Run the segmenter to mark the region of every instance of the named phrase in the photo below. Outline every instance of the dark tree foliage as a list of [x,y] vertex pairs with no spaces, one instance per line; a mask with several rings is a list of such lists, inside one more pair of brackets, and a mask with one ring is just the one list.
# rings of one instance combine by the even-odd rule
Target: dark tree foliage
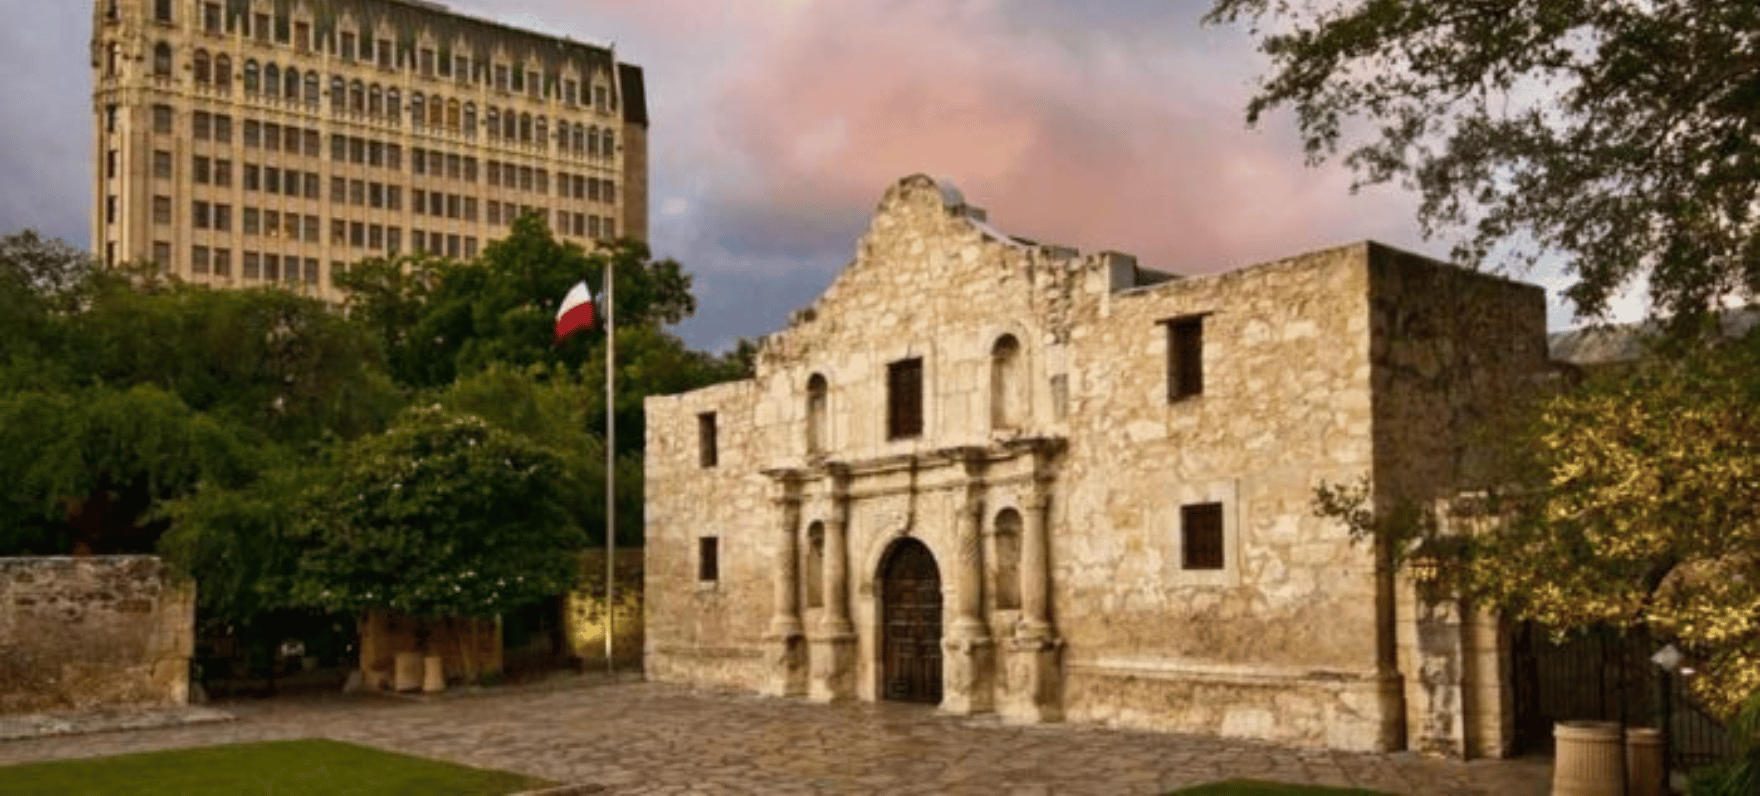
[[336,279],[350,294],[350,313],[379,335],[397,381],[415,388],[439,387],[497,362],[520,367],[542,363],[574,372],[591,359],[594,341],[604,338],[602,322],[558,345],[553,344],[554,316],[565,294],[582,279],[600,294],[608,264],[616,277],[616,318],[619,329],[672,325],[691,315],[696,305],[690,293],[691,279],[673,259],[653,260],[645,244],[629,239],[590,253],[573,243],[556,240],[537,212],[518,218],[507,237],[489,244],[475,261],[456,262],[414,258],[361,263]]
[[1760,291],[1760,222],[1755,215],[1760,166],[1760,3],[1686,0],[1346,0],[1308,5],[1278,0],[1217,0],[1205,20],[1212,24],[1249,20],[1273,66],[1246,110],[1250,125],[1280,106],[1294,109],[1311,164],[1336,154],[1342,139],[1354,139],[1345,158],[1361,185],[1399,181],[1422,194],[1420,218],[1427,236],[1447,227],[1471,230],[1454,249],[1454,257],[1472,266],[1494,261],[1524,271],[1542,257],[1559,256],[1576,281],[1566,292],[1582,318],[1602,317],[1619,290],[1647,274],[1655,314],[1682,319],[1678,332],[1692,329],[1692,316],[1730,294],[1752,298]]

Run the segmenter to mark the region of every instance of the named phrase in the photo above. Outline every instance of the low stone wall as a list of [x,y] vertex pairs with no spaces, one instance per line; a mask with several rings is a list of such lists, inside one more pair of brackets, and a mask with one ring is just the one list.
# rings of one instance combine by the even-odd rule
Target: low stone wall
[[[605,550],[593,549],[581,553],[583,572],[581,585],[568,596],[566,608],[566,634],[570,651],[581,659],[584,668],[601,670],[605,664]],[[615,609],[611,611],[614,665],[618,668],[641,669],[645,638],[643,618],[644,549],[620,547],[616,553],[616,576]]]
[[185,704],[188,700],[190,659],[194,646],[195,590],[193,584],[172,583],[158,557],[141,555],[0,558],[0,714],[136,705]]

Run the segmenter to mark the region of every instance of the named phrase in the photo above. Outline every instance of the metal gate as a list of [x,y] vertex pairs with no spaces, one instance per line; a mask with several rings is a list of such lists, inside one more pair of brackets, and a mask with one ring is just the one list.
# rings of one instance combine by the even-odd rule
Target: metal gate
[[1520,753],[1551,753],[1554,723],[1567,720],[1619,721],[1628,726],[1659,727],[1666,721],[1671,766],[1682,771],[1710,763],[1734,750],[1724,726],[1697,704],[1684,677],[1668,674],[1649,659],[1661,645],[1640,631],[1622,632],[1602,626],[1553,644],[1544,629],[1527,622],[1514,628],[1512,674],[1516,713],[1516,743]]
[[881,567],[883,630],[883,678],[885,699],[938,704],[942,697],[942,668],[941,639],[942,597],[938,568],[930,551],[919,540],[904,538],[895,543]]

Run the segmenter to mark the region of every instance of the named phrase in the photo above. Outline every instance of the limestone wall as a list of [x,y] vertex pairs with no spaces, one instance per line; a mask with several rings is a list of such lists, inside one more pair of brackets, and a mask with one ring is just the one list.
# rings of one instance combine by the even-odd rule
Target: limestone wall
[[[754,380],[647,400],[647,669],[650,677],[833,698],[877,699],[882,661],[877,572],[888,545],[905,534],[924,542],[940,567],[947,628],[971,593],[979,607],[976,638],[948,646],[949,706],[972,712],[1033,701],[1057,703],[1032,715],[1359,749],[1403,747],[1409,692],[1402,678],[1392,584],[1367,546],[1352,546],[1343,527],[1313,515],[1314,486],[1372,475],[1397,494],[1458,475],[1437,453],[1458,457],[1470,412],[1529,364],[1519,340],[1545,320],[1537,289],[1500,281],[1479,294],[1456,291],[1459,270],[1364,242],[1213,275],[1170,279],[1139,270],[1131,258],[1109,252],[1083,257],[1001,234],[949,186],[915,176],[888,189],[853,261],[819,300],[765,342]],[[1057,641],[1051,688],[1003,664],[1025,618],[1016,593],[1032,576],[1008,568],[996,528],[1005,511],[1026,515],[1045,495],[1051,622]],[[1181,563],[1181,507],[1205,502],[1223,505],[1224,567],[1190,570]],[[1170,400],[1168,319],[1202,316],[1203,393]],[[922,433],[892,440],[888,432],[888,364],[922,358]],[[1379,339],[1432,313],[1454,318],[1483,299],[1495,333],[1470,324],[1421,345]],[[812,529],[845,528],[847,578],[840,596],[814,591],[836,577],[808,553]],[[836,640],[831,597],[845,601],[856,647],[851,670],[828,679],[820,640]],[[767,636],[789,590],[804,648],[783,647]],[[1470,383],[1466,398],[1401,370],[1414,361]],[[702,467],[699,415],[715,413],[717,464]],[[718,538],[719,579],[699,580],[700,537]],[[1481,367],[1485,350],[1517,351],[1511,363]],[[962,536],[965,512],[978,515],[978,534]],[[819,379],[827,386],[822,410],[808,396]],[[994,670],[968,678],[969,665]]]
[[[1406,499],[1425,506],[1496,479],[1492,422],[1524,397],[1547,368],[1544,292],[1540,288],[1462,269],[1438,268],[1413,255],[1379,246],[1371,248],[1374,360],[1374,498],[1383,511]],[[1410,747],[1460,756],[1500,755],[1510,747],[1510,716],[1501,697],[1504,646],[1493,619],[1473,616],[1457,604],[1427,604],[1402,580],[1392,612],[1397,630],[1395,654],[1405,680]]]
[[194,586],[170,582],[161,560],[152,556],[122,555],[118,556],[0,558],[0,714],[109,707],[124,705],[181,704],[187,702],[189,665],[194,639]]
[[[760,638],[770,616],[773,563],[767,518],[771,515],[753,444],[755,391],[750,381],[715,386],[677,396],[648,398],[646,406],[646,530],[644,550],[644,668],[649,679],[756,688],[762,680]],[[715,411],[719,433],[717,466],[700,466],[698,413]],[[717,538],[719,579],[712,581],[698,580],[700,537]]]
[[[1397,744],[1398,720],[1388,696],[1390,672],[1377,664],[1376,574],[1368,549],[1350,545],[1343,529],[1312,516],[1312,489],[1322,479],[1349,480],[1371,467],[1369,365],[1368,274],[1363,246],[1348,246],[1214,275],[1183,279],[1087,301],[1072,338],[1068,461],[1058,477],[1062,510],[1055,515],[1052,556],[1059,630],[1065,639],[1069,681],[1065,707],[1071,717],[1145,728],[1197,731],[1353,748],[1384,748]],[[1180,507],[1209,501],[1224,505],[1225,555],[1221,571],[1186,570],[1181,563]],[[1203,315],[1203,392],[1195,397],[1169,401],[1166,319]]]
[[[571,654],[580,659],[583,668],[590,671],[602,669],[605,664],[606,603],[605,598],[605,552],[603,548],[585,550],[581,555],[582,583],[566,597],[565,633]],[[616,552],[615,571],[616,578],[615,609],[612,613],[613,659],[617,668],[640,668],[645,636],[643,624],[643,548],[620,547]]]

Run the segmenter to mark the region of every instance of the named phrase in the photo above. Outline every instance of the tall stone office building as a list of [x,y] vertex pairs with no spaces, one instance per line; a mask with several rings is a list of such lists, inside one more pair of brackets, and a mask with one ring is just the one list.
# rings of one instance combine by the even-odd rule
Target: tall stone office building
[[96,145],[92,246],[107,265],[148,259],[187,281],[231,288],[278,283],[333,302],[341,299],[330,273],[359,259],[417,251],[461,259],[474,256],[526,210],[541,210],[559,238],[585,244],[620,236],[647,237],[647,120],[642,69],[616,61],[612,50],[455,14],[440,5],[414,0],[96,0],[92,43]]

